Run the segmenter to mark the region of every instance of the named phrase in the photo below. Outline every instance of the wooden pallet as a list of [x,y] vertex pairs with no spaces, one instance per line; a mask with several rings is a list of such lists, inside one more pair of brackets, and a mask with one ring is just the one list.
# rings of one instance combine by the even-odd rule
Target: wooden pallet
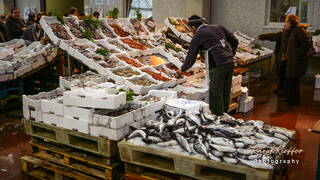
[[170,173],[157,170],[144,167],[135,165],[133,164],[125,163],[125,179],[128,180],[171,180],[195,180],[195,179],[188,177]]
[[201,180],[218,179],[235,179],[258,180],[268,180],[273,178],[274,170],[261,170],[253,168],[243,165],[236,164],[236,165],[223,162],[208,161],[208,160],[186,155],[161,148],[157,148],[145,146],[141,146],[126,142],[127,141],[122,141],[118,143],[121,159],[124,163],[129,163],[158,170],[175,174],[183,175],[197,179]]
[[29,120],[24,119],[25,132],[31,136],[43,139],[45,141],[52,142],[65,145],[79,149],[85,151],[108,157],[113,157],[119,153],[116,140],[115,142],[104,137],[99,137],[93,136],[75,131],[46,124]]
[[116,155],[110,158],[85,151],[79,150],[79,149],[64,145],[54,143],[46,142],[43,139],[39,138],[32,137],[31,141],[29,143],[32,147],[32,151],[36,157],[37,154],[42,154],[42,152],[53,154],[58,157],[62,157],[64,161],[65,164],[70,164],[74,162],[81,162],[95,166],[97,166],[101,168],[112,169],[112,167],[119,165],[121,161],[119,155]]
[[88,175],[84,174],[80,172],[74,171],[69,168],[54,164],[54,163],[31,156],[25,156],[21,157],[21,165],[22,171],[31,176],[42,180],[62,180],[67,179],[88,180],[98,180],[98,178],[92,177]]

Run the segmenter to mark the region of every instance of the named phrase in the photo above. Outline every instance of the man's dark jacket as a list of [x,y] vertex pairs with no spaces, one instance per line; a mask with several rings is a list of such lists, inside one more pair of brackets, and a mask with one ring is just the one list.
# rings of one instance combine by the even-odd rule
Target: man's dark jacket
[[[214,67],[219,66],[226,64],[232,63],[234,62],[233,58],[236,52],[238,44],[238,41],[234,35],[228,31],[222,26],[218,25],[207,25],[200,27],[194,35],[190,44],[189,51],[185,61],[181,68],[181,71],[185,71],[192,67],[195,62],[199,50],[207,50],[212,47],[215,47],[210,51],[209,66],[210,69]],[[224,47],[221,43],[222,40],[230,44]]]
[[20,39],[21,38],[23,34],[23,30],[22,29],[24,25],[25,25],[23,20],[21,19],[15,19],[10,16],[7,20],[6,25],[7,36],[8,40],[16,39]]

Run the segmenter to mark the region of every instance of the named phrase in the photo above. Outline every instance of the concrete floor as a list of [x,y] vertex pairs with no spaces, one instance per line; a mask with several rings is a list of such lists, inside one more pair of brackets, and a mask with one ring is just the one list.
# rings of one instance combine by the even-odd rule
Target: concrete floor
[[[315,179],[315,175],[317,166],[317,155],[320,139],[320,135],[316,135],[307,131],[314,125],[316,121],[320,119],[320,102],[313,102],[313,85],[301,85],[302,104],[297,107],[288,107],[286,103],[278,102],[277,96],[271,93],[275,86],[273,83],[255,95],[255,103],[254,110],[247,114],[238,114],[234,116],[243,118],[247,120],[253,119],[262,120],[267,123],[276,126],[285,127],[289,129],[296,130],[296,136],[295,147],[301,148],[305,151],[302,154],[296,155],[292,158],[300,161],[298,165],[289,165],[289,174],[283,179],[295,180],[299,180],[303,179],[308,180]],[[27,143],[30,138],[24,134],[23,127],[20,120],[10,119],[0,116],[0,179],[9,180],[21,180],[19,179],[29,180],[34,178],[29,178],[20,171],[20,163],[19,158],[24,155],[30,153],[30,148]]]

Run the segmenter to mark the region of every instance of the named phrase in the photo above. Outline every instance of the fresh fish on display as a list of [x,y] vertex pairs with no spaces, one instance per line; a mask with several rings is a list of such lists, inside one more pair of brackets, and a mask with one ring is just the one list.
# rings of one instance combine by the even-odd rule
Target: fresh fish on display
[[235,145],[235,147],[239,148],[243,148],[245,146],[244,143],[240,142],[236,142]]
[[237,151],[238,153],[246,155],[250,155],[252,152],[252,150],[248,149],[244,149],[238,148]]
[[241,142],[248,145],[255,145],[256,143],[256,141],[248,137],[243,137],[239,138],[236,138],[233,140]]
[[179,144],[181,148],[188,152],[191,152],[191,150],[188,142],[184,137],[179,134],[175,134],[176,140],[178,144]]
[[211,160],[221,162],[221,159],[217,157],[211,153],[208,153],[208,158]]
[[196,124],[197,126],[201,126],[201,121],[199,117],[193,114],[191,114],[188,116],[190,120]]
[[288,137],[279,133],[274,133],[274,135],[275,137],[285,141],[288,141],[290,139]]
[[214,155],[218,157],[222,157],[224,154],[225,153],[215,150],[212,151],[213,155]]
[[224,155],[223,160],[228,163],[235,164],[239,161],[238,160],[234,158],[226,157]]
[[198,153],[203,155],[207,158],[209,158],[209,156],[206,148],[204,144],[199,141],[193,144],[193,149]]
[[213,138],[208,138],[206,139],[218,145],[226,146],[231,147],[235,147],[234,143],[230,140],[226,138],[217,137],[215,138],[211,137]]
[[141,139],[144,143],[149,144],[156,144],[160,142],[163,142],[163,140],[158,137],[152,136],[148,136],[148,138],[143,138]]
[[238,158],[239,161],[244,164],[257,169],[267,169],[272,170],[274,167],[270,164],[265,163],[261,162],[257,162],[253,160],[247,160],[240,158]]
[[137,130],[133,131],[128,137],[127,140],[130,139],[137,137],[139,137],[146,138],[147,136],[147,134],[142,130]]
[[288,137],[288,138],[292,138],[293,136],[293,132],[289,131],[287,131],[279,127],[274,127],[270,128],[269,134],[270,133],[279,133],[284,135]]
[[180,146],[183,152],[188,152],[189,156],[202,155],[195,157],[215,161],[222,161],[234,164],[240,162],[251,167],[262,169],[272,169],[274,165],[254,162],[264,159],[271,160],[276,159],[276,153],[269,156],[262,156],[259,150],[267,150],[274,146],[282,146],[290,140],[293,135],[289,130],[266,125],[261,121],[252,120],[244,122],[242,119],[236,119],[226,114],[218,117],[204,112],[201,108],[198,113],[192,113],[188,114],[183,110],[165,111],[164,109],[159,111],[158,121],[148,121],[143,128],[137,129],[132,127],[133,132],[126,138],[130,141],[136,142],[132,138],[140,138],[143,143],[147,146],[153,144],[161,148],[170,148],[175,151]]
[[248,158],[249,160],[258,159],[262,157],[262,155],[260,154],[256,154],[248,156]]
[[268,149],[270,147],[266,144],[257,144],[250,147],[253,148],[260,150]]
[[260,129],[263,128],[264,124],[264,122],[259,120],[250,120],[245,123],[248,124],[255,126]]
[[218,145],[212,144],[210,144],[211,147],[221,152],[236,152],[236,149],[231,147]]

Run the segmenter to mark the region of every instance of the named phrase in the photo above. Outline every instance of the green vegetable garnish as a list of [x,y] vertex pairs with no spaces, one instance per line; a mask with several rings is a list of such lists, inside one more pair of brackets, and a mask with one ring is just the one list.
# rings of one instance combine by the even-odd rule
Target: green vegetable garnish
[[83,37],[86,39],[89,39],[87,40],[93,41],[93,34],[89,31],[87,30],[83,33]]
[[142,15],[140,11],[141,10],[136,10],[136,17],[140,22],[142,18]]
[[60,24],[64,24],[64,22],[63,13],[57,10],[53,10],[51,14],[51,16],[56,16],[57,20],[60,22],[62,23]]
[[101,23],[101,22],[91,16],[85,16],[83,19],[84,24],[91,26],[96,29],[98,29],[100,27]]
[[117,19],[118,18],[119,10],[118,8],[114,8],[114,9],[107,12],[107,16],[109,16],[113,18],[113,19]]
[[119,92],[126,92],[126,100],[129,101],[133,101],[134,99],[135,93],[131,90],[127,91],[123,89],[120,89]]
[[110,55],[110,51],[108,49],[104,48],[100,48],[96,50],[95,53],[100,54],[106,57],[109,57]]

